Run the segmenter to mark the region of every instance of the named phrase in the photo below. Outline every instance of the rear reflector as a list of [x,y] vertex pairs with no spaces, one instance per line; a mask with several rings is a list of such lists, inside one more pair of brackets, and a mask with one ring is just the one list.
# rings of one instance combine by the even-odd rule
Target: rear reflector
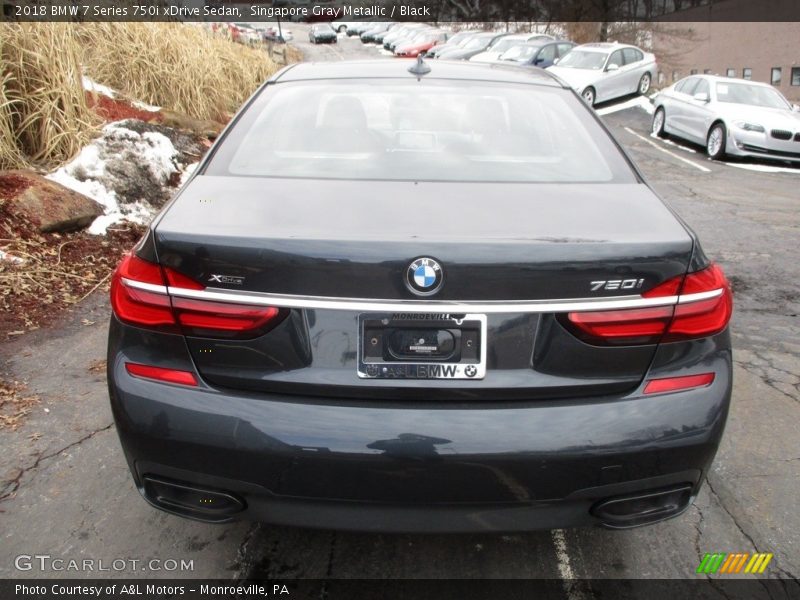
[[123,322],[140,327],[153,328],[166,332],[207,337],[246,339],[260,336],[279,323],[288,311],[268,306],[255,306],[233,303],[215,302],[174,297],[169,294],[170,288],[189,290],[204,290],[204,286],[177,271],[144,260],[130,253],[121,262],[114,274],[111,286],[111,302],[115,315]]
[[125,366],[128,373],[133,376],[165,382],[190,386],[197,386],[197,381],[195,376],[192,372],[165,368],[134,363],[126,363]]
[[670,279],[643,294],[644,298],[653,299],[662,298],[677,299],[677,303],[651,308],[568,313],[562,322],[578,337],[589,344],[600,345],[635,345],[677,341],[707,337],[719,333],[725,329],[731,317],[733,304],[729,285],[720,267],[712,264],[704,270]]
[[705,373],[703,374],[656,379],[648,380],[645,386],[644,394],[650,394],[671,392],[707,386],[714,382],[715,377],[715,373]]

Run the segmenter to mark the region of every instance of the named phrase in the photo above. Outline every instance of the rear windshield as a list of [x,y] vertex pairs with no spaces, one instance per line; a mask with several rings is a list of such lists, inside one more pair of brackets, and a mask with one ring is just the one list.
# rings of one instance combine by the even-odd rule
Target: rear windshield
[[568,90],[527,85],[497,84],[464,81],[424,80],[420,83],[410,76],[408,80],[389,79],[317,81],[268,85],[222,142],[205,172],[210,175],[420,181],[533,182],[633,182],[635,177],[613,142],[580,101]]

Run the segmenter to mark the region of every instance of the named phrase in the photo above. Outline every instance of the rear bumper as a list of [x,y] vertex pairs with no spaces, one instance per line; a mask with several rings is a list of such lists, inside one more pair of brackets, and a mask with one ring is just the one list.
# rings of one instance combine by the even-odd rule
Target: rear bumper
[[[663,395],[500,403],[483,398],[480,403],[366,402],[227,391],[207,387],[189,388],[133,378],[124,370],[125,352],[118,350],[109,355],[109,378],[112,406],[122,445],[137,486],[149,502],[175,513],[211,521],[246,519],[301,526],[377,531],[514,531],[588,525],[626,526],[592,513],[599,503],[610,499],[686,486],[689,490],[684,502],[667,516],[680,513],[696,494],[717,449],[725,425],[731,390],[730,350],[718,350],[702,367],[717,374],[713,384],[705,388]],[[227,514],[194,513],[161,504],[145,484],[145,477],[191,485],[203,490],[224,492],[239,500],[242,508]]]

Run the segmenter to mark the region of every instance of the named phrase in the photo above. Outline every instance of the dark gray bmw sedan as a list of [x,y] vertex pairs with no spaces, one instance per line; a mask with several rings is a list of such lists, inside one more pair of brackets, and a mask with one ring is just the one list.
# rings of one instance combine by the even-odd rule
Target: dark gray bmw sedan
[[593,112],[574,93],[545,71],[473,64],[398,60],[294,65],[276,74],[249,100],[188,181],[113,275],[108,356],[109,390],[118,433],[138,490],[155,508],[210,523],[246,519],[305,526],[378,531],[511,531],[596,524],[619,529],[675,517],[690,505],[708,472],[723,433],[731,394],[730,289],[721,269],[707,259],[693,231],[659,199]]

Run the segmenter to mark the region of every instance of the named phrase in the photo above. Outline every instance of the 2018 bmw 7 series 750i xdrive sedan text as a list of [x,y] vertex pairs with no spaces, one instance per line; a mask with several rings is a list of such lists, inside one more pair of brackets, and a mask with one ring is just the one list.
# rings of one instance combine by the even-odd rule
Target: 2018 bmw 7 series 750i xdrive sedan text
[[462,63],[397,60],[292,65],[272,77],[245,105],[188,181],[113,276],[108,361],[109,390],[118,433],[137,487],[150,504],[173,513],[214,523],[238,518],[316,527],[389,531],[508,531],[595,524],[619,528],[655,522],[681,513],[697,494],[721,441],[731,393],[730,290],[721,269],[706,258],[693,231],[658,198],[586,103],[544,70]]

